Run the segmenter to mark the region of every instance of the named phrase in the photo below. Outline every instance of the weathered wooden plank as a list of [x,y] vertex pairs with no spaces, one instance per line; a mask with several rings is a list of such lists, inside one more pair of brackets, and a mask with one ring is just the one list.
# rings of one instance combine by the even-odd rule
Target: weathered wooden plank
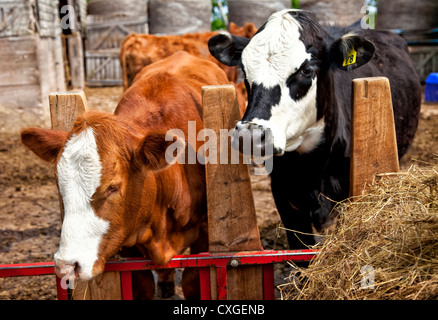
[[[221,164],[205,163],[206,173],[209,244],[209,252],[228,252],[258,250],[262,249],[256,217],[248,166],[243,163],[242,156],[239,152],[240,164]],[[221,153],[231,152],[231,144],[229,140],[224,144],[219,137],[221,129],[232,129],[240,118],[239,109],[237,103],[235,89],[231,84],[223,86],[209,86],[203,87],[203,115],[204,127],[216,131],[218,160]],[[232,268],[228,272],[228,299],[263,299],[262,280],[262,270],[260,266],[254,267]],[[211,283],[217,283],[214,278]],[[215,298],[215,291],[211,295]]]
[[49,95],[50,108],[52,128],[57,130],[70,131],[77,116],[84,112],[88,109],[87,101],[85,95],[83,91],[71,91],[69,92],[56,92]]
[[148,33],[147,17],[115,18],[112,16],[87,16],[87,36],[88,40],[86,50],[93,50],[120,48],[126,36],[133,32],[138,33]]
[[4,38],[0,39],[0,86],[11,86],[35,84],[39,84],[39,70],[37,56],[37,47],[38,43],[35,36],[26,36],[28,37],[12,38]]
[[75,287],[72,294],[73,300],[120,300],[122,296],[121,287],[120,272],[106,272],[98,276],[87,282],[76,282]]
[[370,183],[376,173],[395,172],[399,171],[399,166],[394,121],[393,110],[389,80],[384,77],[374,77],[372,78],[362,78],[353,80],[353,95],[351,156],[350,173],[350,195],[354,196],[362,194],[366,183]]
[[[252,250],[259,250],[261,246],[257,224],[255,217],[255,209],[253,200],[248,166],[241,160],[239,164],[206,164],[208,208],[213,220],[219,220],[210,223],[211,233],[209,229],[210,252],[226,252]],[[220,138],[220,129],[232,129],[240,118],[239,110],[235,102],[236,97],[234,86],[230,85],[223,86],[209,86],[203,87],[204,128],[213,129]],[[225,151],[231,152],[230,140],[227,146],[222,146],[218,137],[218,153]],[[242,156],[239,153],[240,161]]]
[[66,40],[68,48],[68,57],[70,69],[71,81],[71,86],[76,89],[83,89],[85,86],[85,81],[84,58],[82,42],[82,38],[81,33],[77,32],[69,36],[68,36]]
[[[32,51],[27,51],[25,54],[12,56],[10,60],[6,60],[5,57],[0,58],[0,87],[20,86],[27,85],[38,85],[39,83],[40,71],[38,67],[36,47],[34,46]],[[12,46],[8,50],[13,50],[14,46],[14,42],[9,42]],[[9,51],[4,51],[7,56]]]
[[0,116],[1,120],[0,133],[10,134],[17,133],[22,128],[30,126],[37,126],[46,127],[50,125],[49,101],[48,97],[50,92],[65,90],[64,73],[62,59],[61,38],[42,38],[36,35],[0,39]]
[[86,73],[86,79],[87,85],[122,85],[122,72],[119,59],[119,49],[107,49],[105,50],[85,51]]
[[49,118],[48,105],[47,96],[54,91],[61,91],[65,90],[65,73],[63,68],[62,47],[61,37],[51,38],[47,38],[37,37],[38,41],[38,48],[37,55],[40,74],[40,80],[41,92],[45,102],[45,109],[47,113],[47,118]]
[[35,19],[32,10],[30,1],[26,0],[0,0],[0,10],[2,14],[0,22],[0,37],[24,36],[36,34],[36,28]]
[[61,30],[59,24],[58,1],[48,0],[15,0],[11,1],[7,0],[0,0],[0,10],[1,14],[0,19],[0,37],[23,36],[32,35],[37,33],[44,37],[52,37],[60,34]]
[[58,7],[59,1],[47,0],[37,0],[36,4],[38,12],[37,14],[38,32],[40,36],[45,37],[52,37],[57,36],[61,34],[61,30],[59,22],[59,9]]

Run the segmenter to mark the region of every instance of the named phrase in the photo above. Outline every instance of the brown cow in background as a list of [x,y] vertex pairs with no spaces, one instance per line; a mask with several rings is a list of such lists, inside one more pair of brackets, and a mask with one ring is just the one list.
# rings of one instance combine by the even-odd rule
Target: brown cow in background
[[[242,117],[246,106],[246,90],[243,82],[238,83],[238,71],[236,67],[230,67],[221,63],[210,54],[207,43],[210,38],[220,32],[218,31],[211,31],[213,32],[189,33],[182,35],[171,35],[159,36],[151,34],[138,34],[134,33],[126,37],[121,47],[120,58],[123,74],[123,84],[124,90],[131,86],[136,75],[140,72],[143,67],[160,60],[172,54],[177,51],[185,51],[194,56],[206,59],[218,65],[226,73],[228,80],[235,85],[240,111]],[[229,28],[229,32],[235,35],[250,38],[257,32],[257,28],[251,23],[246,23],[242,28],[231,22]]]
[[[123,85],[125,90],[131,85],[135,77],[143,67],[166,57],[177,51],[185,51],[195,56],[209,60],[219,65],[225,72],[229,80],[236,83],[238,79],[237,72],[237,68],[227,66],[221,63],[210,54],[207,43],[210,38],[220,32],[218,31],[210,31],[212,32],[193,33],[189,33],[182,35],[171,35],[159,36],[151,34],[138,34],[134,33],[126,37],[121,47],[120,56],[120,60],[123,72]],[[235,35],[250,38],[256,33],[257,29],[252,23],[246,23],[242,28],[231,22],[229,28],[229,32]]]

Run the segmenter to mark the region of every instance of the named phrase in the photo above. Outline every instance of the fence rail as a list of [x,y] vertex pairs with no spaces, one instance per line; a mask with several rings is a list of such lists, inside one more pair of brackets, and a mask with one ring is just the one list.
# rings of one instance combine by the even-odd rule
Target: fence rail
[[[223,300],[227,299],[227,268],[236,268],[240,266],[257,265],[263,265],[264,281],[263,279],[264,291],[264,299],[269,300],[274,299],[274,290],[273,263],[279,263],[289,261],[309,261],[316,255],[318,251],[309,249],[307,250],[279,250],[249,251],[233,253],[203,253],[191,255],[176,255],[169,263],[162,265],[158,265],[147,259],[141,258],[131,258],[124,260],[112,260],[107,262],[105,266],[105,271],[117,271],[121,272],[121,278],[122,298],[125,300],[132,300],[132,294],[131,271],[177,268],[192,267],[200,268],[201,300],[211,300],[211,295],[210,268],[215,266],[217,278],[218,300]],[[54,262],[39,262],[37,263],[29,263],[0,265],[0,278],[9,277],[31,276],[55,274],[55,269]],[[57,277],[57,281],[58,299],[65,300],[69,298],[68,290],[61,287],[61,279]]]

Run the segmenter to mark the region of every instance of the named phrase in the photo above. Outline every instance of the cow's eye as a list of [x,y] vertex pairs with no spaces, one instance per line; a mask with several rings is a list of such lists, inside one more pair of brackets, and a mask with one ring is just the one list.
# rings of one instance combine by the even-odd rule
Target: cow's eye
[[307,77],[311,76],[313,73],[313,71],[311,67],[306,67],[301,70],[301,74]]
[[119,191],[118,190],[118,187],[114,185],[110,185],[107,190],[107,196],[109,196],[115,192]]

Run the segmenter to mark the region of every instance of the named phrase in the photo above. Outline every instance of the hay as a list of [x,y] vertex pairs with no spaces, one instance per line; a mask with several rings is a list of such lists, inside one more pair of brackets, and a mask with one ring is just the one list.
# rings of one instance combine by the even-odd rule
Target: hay
[[283,299],[438,299],[438,167],[414,167],[396,174],[387,175],[371,185],[365,195],[347,200],[335,206],[340,214],[335,232],[328,236],[320,247],[320,254],[315,258],[307,269],[301,269],[298,274],[291,274],[288,283],[279,287]]

